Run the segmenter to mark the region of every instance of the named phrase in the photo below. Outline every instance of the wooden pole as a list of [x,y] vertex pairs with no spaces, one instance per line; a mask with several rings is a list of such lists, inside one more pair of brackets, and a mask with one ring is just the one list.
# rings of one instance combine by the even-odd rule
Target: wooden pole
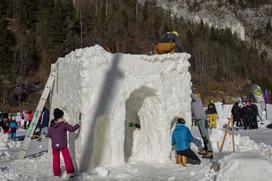
[[235,152],[235,143],[234,130],[234,126],[233,119],[229,119],[231,122],[232,120],[232,140],[233,148],[233,152]]
[[227,135],[230,124],[230,120],[229,119],[227,126],[227,127],[225,131],[225,132],[221,146],[220,150],[220,154],[222,152],[224,145],[225,140]]

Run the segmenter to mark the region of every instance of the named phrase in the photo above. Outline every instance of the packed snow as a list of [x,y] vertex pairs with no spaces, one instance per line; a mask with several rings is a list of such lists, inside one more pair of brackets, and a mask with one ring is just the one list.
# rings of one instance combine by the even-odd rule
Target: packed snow
[[[101,46],[96,46],[77,50],[60,59],[52,66],[52,70],[56,70],[58,75],[52,98],[52,108],[59,107],[65,111],[65,117],[70,123],[75,123],[81,120],[81,130],[75,137],[70,139],[76,147],[71,149],[73,153],[73,157],[80,170],[106,165],[113,166],[118,166],[130,161],[135,162],[139,161],[165,163],[170,162],[169,156],[171,151],[171,145],[169,136],[171,133],[171,127],[176,117],[184,117],[190,126],[191,114],[191,100],[190,96],[191,92],[191,76],[188,70],[190,65],[188,61],[190,55],[186,53],[157,55],[147,56],[148,55],[116,54],[112,54],[106,51]],[[127,127],[130,122],[141,124],[141,130],[134,129]]]
[[272,162],[259,154],[254,152],[247,152],[246,154],[244,153],[238,153],[234,155],[228,156],[225,157],[221,165],[222,169],[218,172],[217,180],[232,181],[242,181],[240,180],[254,181],[258,180],[259,181],[263,181],[271,179],[272,171]]
[[[240,130],[235,132],[236,153],[232,153],[232,147],[231,136],[228,135],[223,151],[223,156],[219,161],[221,164],[221,168],[218,173],[210,169],[211,163],[208,159],[201,159],[202,163],[196,166],[190,165],[187,167],[177,166],[173,157],[172,162],[161,164],[155,163],[147,163],[141,162],[124,164],[117,167],[108,166],[98,167],[93,170],[89,170],[75,176],[72,180],[98,180],[102,181],[109,180],[127,180],[125,181],[156,180],[163,181],[167,180],[210,181],[215,180],[226,181],[235,180],[239,181],[244,180],[258,180],[262,181],[269,180],[271,175],[271,168],[272,146],[261,143],[263,137],[254,137],[258,144],[249,138],[256,136],[252,130],[242,130],[243,134],[248,136],[240,136]],[[7,135],[0,133],[1,138],[0,143],[1,154],[6,154],[6,157],[1,157],[0,162],[0,180],[22,181],[47,180],[65,180],[69,179],[65,173],[64,163],[62,162],[63,175],[59,178],[54,178],[52,171],[52,157],[50,153],[38,154],[40,150],[36,150],[36,154],[33,153],[23,160],[13,159],[17,152],[9,150],[12,148],[18,150],[19,148],[14,146],[13,142],[5,141]],[[210,134],[216,158],[218,157],[219,144],[217,143],[222,141],[224,130],[219,128],[210,130]],[[33,140],[30,148],[28,152],[32,152],[36,149],[48,146],[48,140],[40,141]],[[195,141],[191,146],[194,151],[197,151],[197,148],[200,141],[198,128],[194,126],[191,128]],[[272,130],[266,128],[258,128],[259,135]],[[250,173],[246,171],[250,169]],[[251,173],[250,177],[247,176]]]

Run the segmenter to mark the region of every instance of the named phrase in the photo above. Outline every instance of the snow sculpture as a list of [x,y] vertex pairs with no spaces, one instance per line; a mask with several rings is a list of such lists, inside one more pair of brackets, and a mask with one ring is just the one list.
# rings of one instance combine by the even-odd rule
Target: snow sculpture
[[[191,92],[191,77],[188,69],[190,65],[188,61],[190,55],[186,53],[158,55],[149,56],[145,55],[117,54],[112,54],[106,51],[101,46],[96,46],[77,50],[67,55],[63,58],[59,58],[57,62],[52,65],[52,71],[57,71],[57,76],[52,96],[51,109],[58,107],[65,111],[65,118],[71,123],[77,123],[81,119],[81,128],[78,134],[69,134],[69,145],[76,168],[83,170],[87,168],[93,168],[106,165],[115,166],[133,161],[156,162],[164,163],[170,161],[171,145],[170,139],[171,133],[171,129],[174,124],[174,118],[179,116],[183,117],[187,120],[187,124],[191,126],[191,100],[190,96]],[[128,126],[130,122],[140,124],[142,128],[132,128]]]

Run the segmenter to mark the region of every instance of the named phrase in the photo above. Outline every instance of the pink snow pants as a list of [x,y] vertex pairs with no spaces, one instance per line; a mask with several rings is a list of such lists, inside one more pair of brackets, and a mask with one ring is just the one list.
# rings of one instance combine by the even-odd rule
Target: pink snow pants
[[74,169],[72,161],[70,156],[69,149],[66,147],[59,150],[60,149],[52,149],[53,159],[53,170],[54,176],[59,176],[61,175],[60,160],[60,152],[61,150],[62,154],[64,161],[66,169],[67,174],[73,173],[74,171]]

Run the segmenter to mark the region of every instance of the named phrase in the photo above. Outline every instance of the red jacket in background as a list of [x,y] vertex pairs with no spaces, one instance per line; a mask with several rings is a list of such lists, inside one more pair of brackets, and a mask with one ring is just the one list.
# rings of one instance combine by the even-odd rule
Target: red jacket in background
[[33,113],[31,111],[29,114],[29,121],[31,122],[33,118]]

